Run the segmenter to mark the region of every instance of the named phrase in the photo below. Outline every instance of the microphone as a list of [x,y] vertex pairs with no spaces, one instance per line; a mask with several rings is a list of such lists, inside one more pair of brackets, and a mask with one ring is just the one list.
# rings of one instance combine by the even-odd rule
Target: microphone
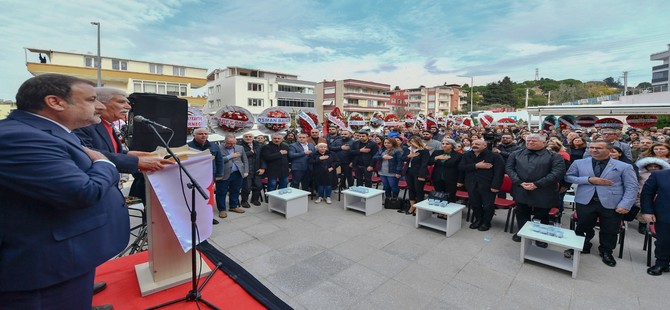
[[171,130],[170,128],[163,125],[155,122],[140,115],[135,115],[133,118],[134,121],[140,123],[142,123],[159,127],[164,129]]

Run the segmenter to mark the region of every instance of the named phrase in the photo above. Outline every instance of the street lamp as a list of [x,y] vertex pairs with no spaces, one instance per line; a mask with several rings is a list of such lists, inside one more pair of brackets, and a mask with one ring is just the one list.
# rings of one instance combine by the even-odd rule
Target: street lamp
[[470,112],[472,115],[473,111],[473,107],[474,91],[474,81],[473,83],[474,77],[472,76],[468,76],[458,75],[458,77],[468,77],[471,79],[470,90]]
[[100,22],[89,22],[93,25],[97,26],[97,86],[100,87],[102,86],[101,69],[101,61],[100,40]]

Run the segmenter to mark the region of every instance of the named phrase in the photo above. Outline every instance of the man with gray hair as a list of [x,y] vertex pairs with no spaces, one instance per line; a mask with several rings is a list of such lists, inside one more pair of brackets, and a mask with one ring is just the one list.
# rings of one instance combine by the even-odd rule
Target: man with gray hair
[[271,142],[261,148],[261,168],[257,174],[268,177],[267,190],[270,191],[277,189],[277,184],[279,189],[286,188],[288,184],[289,166],[289,158],[288,160],[289,146],[283,142],[283,135],[276,133],[271,136]]
[[[600,130],[600,134],[603,140],[610,144],[614,147],[619,147],[628,160],[632,160],[633,158],[631,148],[629,144],[619,141],[620,134],[621,134],[619,130],[612,128],[604,128]],[[589,151],[584,154],[584,158],[592,157]]]
[[227,217],[225,199],[227,194],[229,198],[229,211],[236,213],[246,213],[243,209],[239,207],[239,201],[240,191],[242,187],[243,180],[248,174],[248,160],[244,149],[241,145],[237,145],[236,137],[232,134],[226,134],[224,145],[220,146],[221,153],[224,162],[224,166],[222,182],[220,188],[217,183],[216,195],[217,207],[219,211],[219,217],[223,218]]
[[[559,198],[558,184],[565,174],[566,168],[563,158],[557,153],[548,151],[545,146],[546,137],[538,134],[531,134],[526,137],[525,149],[512,153],[506,162],[506,172],[512,181],[512,188],[511,193],[517,205],[516,216],[519,229],[529,220],[533,212],[535,219],[540,219],[542,223],[548,224],[550,208],[558,207],[561,202]],[[546,243],[537,241],[535,245],[547,248]],[[516,242],[520,242],[521,238],[515,234],[512,239]]]

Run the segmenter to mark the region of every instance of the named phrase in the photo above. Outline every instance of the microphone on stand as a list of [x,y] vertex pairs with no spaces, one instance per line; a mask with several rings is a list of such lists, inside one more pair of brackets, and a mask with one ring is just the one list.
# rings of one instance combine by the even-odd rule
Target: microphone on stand
[[135,115],[133,118],[134,121],[140,123],[142,123],[155,126],[168,130],[173,130],[168,127],[153,121],[144,117],[140,115]]

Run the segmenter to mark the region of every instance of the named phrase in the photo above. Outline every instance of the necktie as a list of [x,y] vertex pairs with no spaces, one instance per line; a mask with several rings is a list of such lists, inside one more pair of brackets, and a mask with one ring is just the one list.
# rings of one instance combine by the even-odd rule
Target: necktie
[[594,167],[594,173],[596,177],[600,177],[603,169],[603,162],[601,161],[596,161],[596,165]]

